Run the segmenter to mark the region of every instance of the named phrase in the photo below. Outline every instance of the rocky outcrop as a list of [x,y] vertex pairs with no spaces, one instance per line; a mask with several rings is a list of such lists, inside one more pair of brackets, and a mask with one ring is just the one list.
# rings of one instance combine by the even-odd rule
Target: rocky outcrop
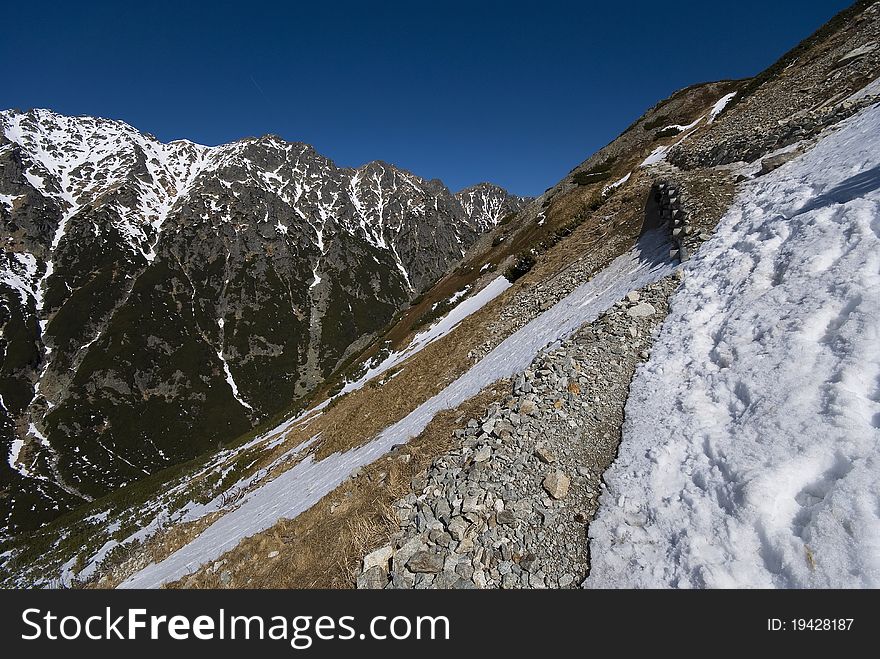
[[752,162],[780,148],[811,137],[879,99],[867,95],[855,99],[853,95],[880,76],[880,48],[875,47],[880,40],[880,1],[860,0],[836,16],[812,36],[804,40],[772,66],[746,83],[719,117],[704,130],[669,150],[668,161],[684,170],[740,162]]
[[880,102],[880,95],[867,95],[861,98],[845,101],[832,107],[826,107],[780,120],[774,124],[757,127],[751,134],[725,135],[710,142],[699,137],[695,140],[702,148],[687,143],[671,149],[668,158],[671,163],[683,169],[703,168],[740,162],[752,162],[776,150],[816,136],[827,128],[853,115],[862,109]]
[[656,206],[662,228],[668,230],[675,248],[671,251],[670,256],[682,262],[687,261],[689,254],[687,240],[693,233],[689,214],[683,206],[683,200],[679,186],[664,180],[659,180],[652,187],[650,193]]

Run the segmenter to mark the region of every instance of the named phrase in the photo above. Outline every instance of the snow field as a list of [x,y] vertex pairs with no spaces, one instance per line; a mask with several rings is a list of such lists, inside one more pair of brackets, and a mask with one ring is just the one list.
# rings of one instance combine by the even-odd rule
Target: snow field
[[811,151],[767,175],[750,182],[718,226],[716,234],[686,266],[684,283],[671,299],[671,310],[647,364],[637,371],[628,401],[619,458],[605,475],[607,487],[597,520],[590,527],[592,570],[586,587],[880,587],[880,256],[880,108],[874,106],[850,119]]

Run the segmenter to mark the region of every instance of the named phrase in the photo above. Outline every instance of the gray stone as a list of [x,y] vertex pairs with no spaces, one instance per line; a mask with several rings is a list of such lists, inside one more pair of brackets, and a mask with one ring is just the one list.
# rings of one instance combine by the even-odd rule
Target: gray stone
[[482,511],[482,506],[479,505],[477,497],[473,496],[469,496],[464,498],[461,509],[463,513],[477,513]]
[[455,569],[456,574],[462,579],[466,579],[470,581],[474,573],[474,569],[473,566],[466,562],[462,562],[457,565]]
[[388,582],[387,573],[379,565],[375,565],[357,577],[356,587],[359,589],[384,589]]
[[447,571],[443,571],[435,577],[432,586],[437,589],[449,589],[453,588],[460,578],[455,572]]
[[364,557],[363,562],[363,567],[362,571],[365,572],[376,566],[380,567],[384,570],[388,569],[389,562],[394,552],[391,545],[386,545],[371,552]]
[[461,541],[470,525],[462,516],[456,516],[450,520],[447,529],[450,535],[457,541]]
[[848,52],[837,61],[837,65],[843,65],[869,54],[878,48],[878,42],[871,41]]
[[562,470],[556,470],[545,477],[542,484],[545,490],[555,499],[562,499],[568,494],[570,483],[569,477]]
[[552,463],[556,461],[556,457],[554,453],[550,448],[550,447],[543,443],[538,443],[535,448],[534,455],[542,462],[546,464]]
[[758,175],[764,175],[776,169],[800,155],[800,152],[796,150],[790,151],[762,159],[761,163],[761,167]]
[[483,446],[475,452],[474,457],[474,461],[477,463],[481,463],[486,461],[490,459],[492,455],[492,451],[491,447],[487,446]]
[[545,584],[544,577],[535,572],[530,572],[529,577],[528,583],[531,588],[545,588]]
[[404,569],[392,572],[391,587],[397,589],[412,589],[415,584],[415,575]]
[[406,566],[411,572],[420,573],[439,573],[443,568],[445,555],[435,553],[428,551],[418,551],[407,561]]
[[534,401],[528,400],[524,400],[520,405],[519,410],[520,415],[530,415],[534,414],[536,410],[536,406]]
[[393,563],[395,570],[404,566],[411,557],[423,548],[424,542],[421,536],[414,536],[401,546],[393,555]]
[[628,309],[626,313],[632,318],[651,317],[656,311],[652,304],[641,302]]
[[451,515],[451,509],[449,504],[446,499],[440,499],[437,503],[434,508],[434,512],[437,519],[443,521],[448,521]]

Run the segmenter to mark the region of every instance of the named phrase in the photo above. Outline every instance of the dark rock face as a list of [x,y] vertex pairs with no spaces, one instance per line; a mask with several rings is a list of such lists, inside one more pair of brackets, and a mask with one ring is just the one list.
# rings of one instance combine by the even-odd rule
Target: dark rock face
[[526,201],[485,183],[453,195],[440,181],[426,181],[386,163],[374,162],[357,169],[339,168],[308,146],[270,136],[209,148],[182,141],[164,144],[120,122],[85,117],[70,118],[39,110],[0,112],[0,372],[0,445],[8,459],[0,463],[0,524],[7,533],[30,528],[82,502],[189,458],[239,435],[306,395],[338,366],[353,343],[381,329],[402,305],[437,280],[484,232]]

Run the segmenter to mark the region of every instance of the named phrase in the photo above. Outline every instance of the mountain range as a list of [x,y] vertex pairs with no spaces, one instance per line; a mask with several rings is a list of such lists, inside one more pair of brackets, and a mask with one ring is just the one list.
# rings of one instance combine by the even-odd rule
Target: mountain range
[[183,140],[164,143],[120,121],[62,115],[40,109],[0,112],[0,233],[4,242],[0,266],[0,444],[10,457],[0,465],[0,525],[11,532],[32,527],[84,502],[166,467],[185,461],[240,435],[304,399],[404,307],[461,259],[478,237],[528,201],[485,182],[453,194],[438,180],[427,180],[378,160],[357,168],[341,168],[306,144],[288,142],[272,135],[211,147]]

